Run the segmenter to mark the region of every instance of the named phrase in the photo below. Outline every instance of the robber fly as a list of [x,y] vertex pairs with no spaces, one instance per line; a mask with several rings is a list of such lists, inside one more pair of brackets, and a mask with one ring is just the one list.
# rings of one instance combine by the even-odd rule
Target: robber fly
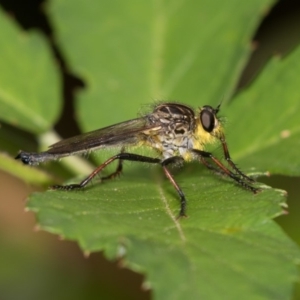
[[[197,160],[202,163],[208,168],[220,174],[228,176],[241,186],[255,193],[259,190],[251,185],[252,179],[239,170],[231,159],[225,139],[222,123],[217,115],[220,105],[216,108],[206,105],[196,112],[186,105],[175,103],[162,103],[155,106],[153,112],[144,116],[63,140],[51,145],[48,150],[40,153],[31,153],[20,151],[16,158],[21,160],[24,164],[33,165],[49,160],[53,160],[76,154],[85,153],[89,151],[112,147],[120,147],[120,152],[107,160],[95,169],[91,174],[78,184],[62,185],[55,185],[50,188],[60,190],[71,190],[83,188],[101,171],[115,160],[119,161],[117,168],[113,173],[103,179],[115,178],[122,170],[122,162],[127,160],[161,165],[165,174],[178,193],[181,203],[179,217],[185,216],[186,206],[186,199],[182,190],[169,171],[168,166],[186,161]],[[218,141],[222,144],[225,159],[228,163],[228,168],[211,153],[204,150],[205,145]],[[156,150],[158,157],[151,157],[125,152],[126,146],[146,146]]]

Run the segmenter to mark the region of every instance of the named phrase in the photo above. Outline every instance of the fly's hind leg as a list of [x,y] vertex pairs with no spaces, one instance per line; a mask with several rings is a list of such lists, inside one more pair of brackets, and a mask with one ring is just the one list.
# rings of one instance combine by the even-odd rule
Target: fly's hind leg
[[[101,177],[100,180],[102,181],[107,180],[114,179],[119,176],[120,176],[123,170],[123,161],[124,160],[120,159],[119,158],[118,163],[116,170],[112,173],[106,176]],[[121,153],[124,153],[124,146],[121,150]]]
[[119,158],[118,163],[116,170],[112,173],[106,176],[101,177],[100,180],[102,181],[107,180],[114,179],[119,176],[121,175],[123,168],[123,162],[121,158],[120,160]]
[[119,160],[119,164],[117,170],[113,173],[109,175],[107,179],[109,179],[114,176],[122,170],[122,160],[135,161],[151,163],[158,164],[162,161],[161,160],[157,158],[153,158],[139,155],[130,153],[124,153],[122,152],[108,159],[98,167],[88,176],[78,184],[62,185],[56,185],[51,187],[51,189],[60,190],[69,190],[80,189],[84,187],[98,174],[105,168],[115,160]]
[[91,174],[78,184],[62,185],[56,185],[51,187],[52,189],[63,190],[69,190],[80,189],[84,187],[98,174],[106,167],[114,161],[119,160],[118,166],[115,172],[109,175],[106,179],[110,179],[120,173],[122,169],[122,161],[128,160],[129,161],[134,161],[155,164],[160,164],[163,168],[165,174],[176,190],[179,195],[181,203],[179,217],[185,216],[186,205],[186,201],[185,196],[183,192],[167,168],[167,165],[174,164],[182,163],[182,158],[177,156],[168,158],[162,161],[161,159],[144,156],[130,153],[124,153],[122,152],[114,156],[113,156],[107,160],[92,172]]

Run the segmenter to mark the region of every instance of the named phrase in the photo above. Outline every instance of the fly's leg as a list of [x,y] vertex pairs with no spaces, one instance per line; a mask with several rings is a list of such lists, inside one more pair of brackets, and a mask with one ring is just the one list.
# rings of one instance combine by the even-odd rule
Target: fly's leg
[[122,172],[123,168],[123,161],[124,160],[120,159],[119,158],[118,163],[116,170],[112,173],[106,176],[100,177],[101,181],[106,180],[114,179],[119,176]]
[[182,162],[182,157],[172,157],[162,161],[158,158],[153,158],[145,156],[129,153],[120,153],[112,157],[107,160],[92,172],[91,174],[78,184],[62,185],[56,185],[51,187],[52,189],[61,190],[69,190],[80,189],[84,187],[99,173],[106,167],[114,161],[119,159],[119,164],[117,170],[106,178],[109,179],[114,176],[122,170],[122,161],[126,160],[131,161],[144,162],[154,164],[160,164],[163,168],[165,174],[176,190],[179,195],[181,203],[180,214],[179,212],[179,217],[185,216],[186,202],[185,196],[183,192],[169,171],[166,166],[175,163]]
[[[124,160],[120,159],[119,158],[118,163],[116,170],[112,173],[106,176],[100,177],[101,181],[106,180],[114,179],[119,176],[122,172],[123,168],[123,161]],[[124,147],[122,147],[121,152],[122,153],[124,153]]]
[[[221,171],[222,172],[226,175],[234,180],[240,185],[246,189],[247,189],[253,192],[253,193],[257,193],[259,190],[259,189],[252,186],[246,182],[239,176],[238,176],[221,163],[222,162],[212,155],[212,153],[195,149],[193,149],[192,152],[197,155],[202,163],[203,163],[203,158],[210,158]],[[206,165],[207,166],[208,165],[204,163],[204,165]]]
[[[151,163],[158,164],[162,161],[161,160],[157,158],[153,158],[129,153],[120,153],[114,156],[113,156],[107,160],[92,172],[91,174],[78,184],[62,185],[55,185],[51,187],[52,189],[63,190],[68,190],[79,189],[84,187],[99,173],[106,167],[114,161],[116,160],[123,161],[121,160],[135,161]],[[109,177],[112,176],[118,172],[118,168],[113,174],[109,175]],[[122,161],[119,165],[122,170]]]
[[240,170],[239,169],[236,165],[232,160],[230,156],[227,144],[225,138],[226,137],[222,134],[220,138],[220,139],[222,146],[225,158],[228,163],[232,168],[235,171],[241,176],[245,179],[249,181],[250,182],[254,182],[256,181],[246,175]]
[[176,190],[180,198],[181,205],[180,207],[180,211],[178,217],[178,218],[185,217],[186,217],[185,210],[186,212],[186,199],[184,194],[182,190],[175,180],[166,166],[172,164],[182,163],[183,159],[184,158],[177,156],[172,157],[168,158],[161,162],[164,172],[166,176],[169,180]]
[[224,176],[225,174],[227,177],[227,174],[221,169],[214,166],[210,163],[203,157],[200,157],[200,159],[203,165],[204,165],[210,170],[216,174],[220,176]]

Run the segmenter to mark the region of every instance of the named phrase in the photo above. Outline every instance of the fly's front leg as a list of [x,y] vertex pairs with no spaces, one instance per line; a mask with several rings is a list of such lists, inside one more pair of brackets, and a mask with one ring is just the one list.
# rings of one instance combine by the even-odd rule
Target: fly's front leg
[[[240,185],[249,190],[253,192],[253,193],[257,193],[259,190],[259,189],[252,186],[243,180],[241,177],[234,173],[225,166],[223,165],[221,161],[220,161],[209,152],[204,151],[195,149],[192,150],[192,151],[200,160],[203,164],[203,158],[210,158],[220,170],[223,173],[234,180],[235,181]],[[204,163],[206,166],[208,165]]]
[[214,166],[210,163],[202,156],[201,155],[200,160],[202,163],[204,165],[210,170],[216,174],[220,176],[224,176],[225,174],[227,177],[227,174],[221,169]]
[[220,138],[220,139],[222,146],[224,154],[226,160],[232,168],[235,171],[241,176],[245,179],[251,182],[255,182],[256,181],[246,175],[240,170],[239,169],[236,165],[232,160],[230,156],[227,144],[225,138],[226,137],[222,134]]

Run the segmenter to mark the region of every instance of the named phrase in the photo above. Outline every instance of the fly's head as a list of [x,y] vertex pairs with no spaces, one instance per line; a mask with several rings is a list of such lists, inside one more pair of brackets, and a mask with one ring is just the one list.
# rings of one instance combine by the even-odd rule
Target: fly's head
[[217,115],[219,111],[219,106],[215,109],[208,105],[204,105],[200,110],[196,117],[197,123],[194,136],[203,145],[207,143],[211,143],[218,139],[220,139],[223,135],[223,127],[222,123],[218,117]]
[[204,130],[205,131],[215,136],[217,135],[221,128],[221,124],[219,118],[218,120],[217,114],[219,111],[219,106],[215,109],[210,106],[206,105],[207,106],[204,106],[200,109],[199,118],[201,124]]

